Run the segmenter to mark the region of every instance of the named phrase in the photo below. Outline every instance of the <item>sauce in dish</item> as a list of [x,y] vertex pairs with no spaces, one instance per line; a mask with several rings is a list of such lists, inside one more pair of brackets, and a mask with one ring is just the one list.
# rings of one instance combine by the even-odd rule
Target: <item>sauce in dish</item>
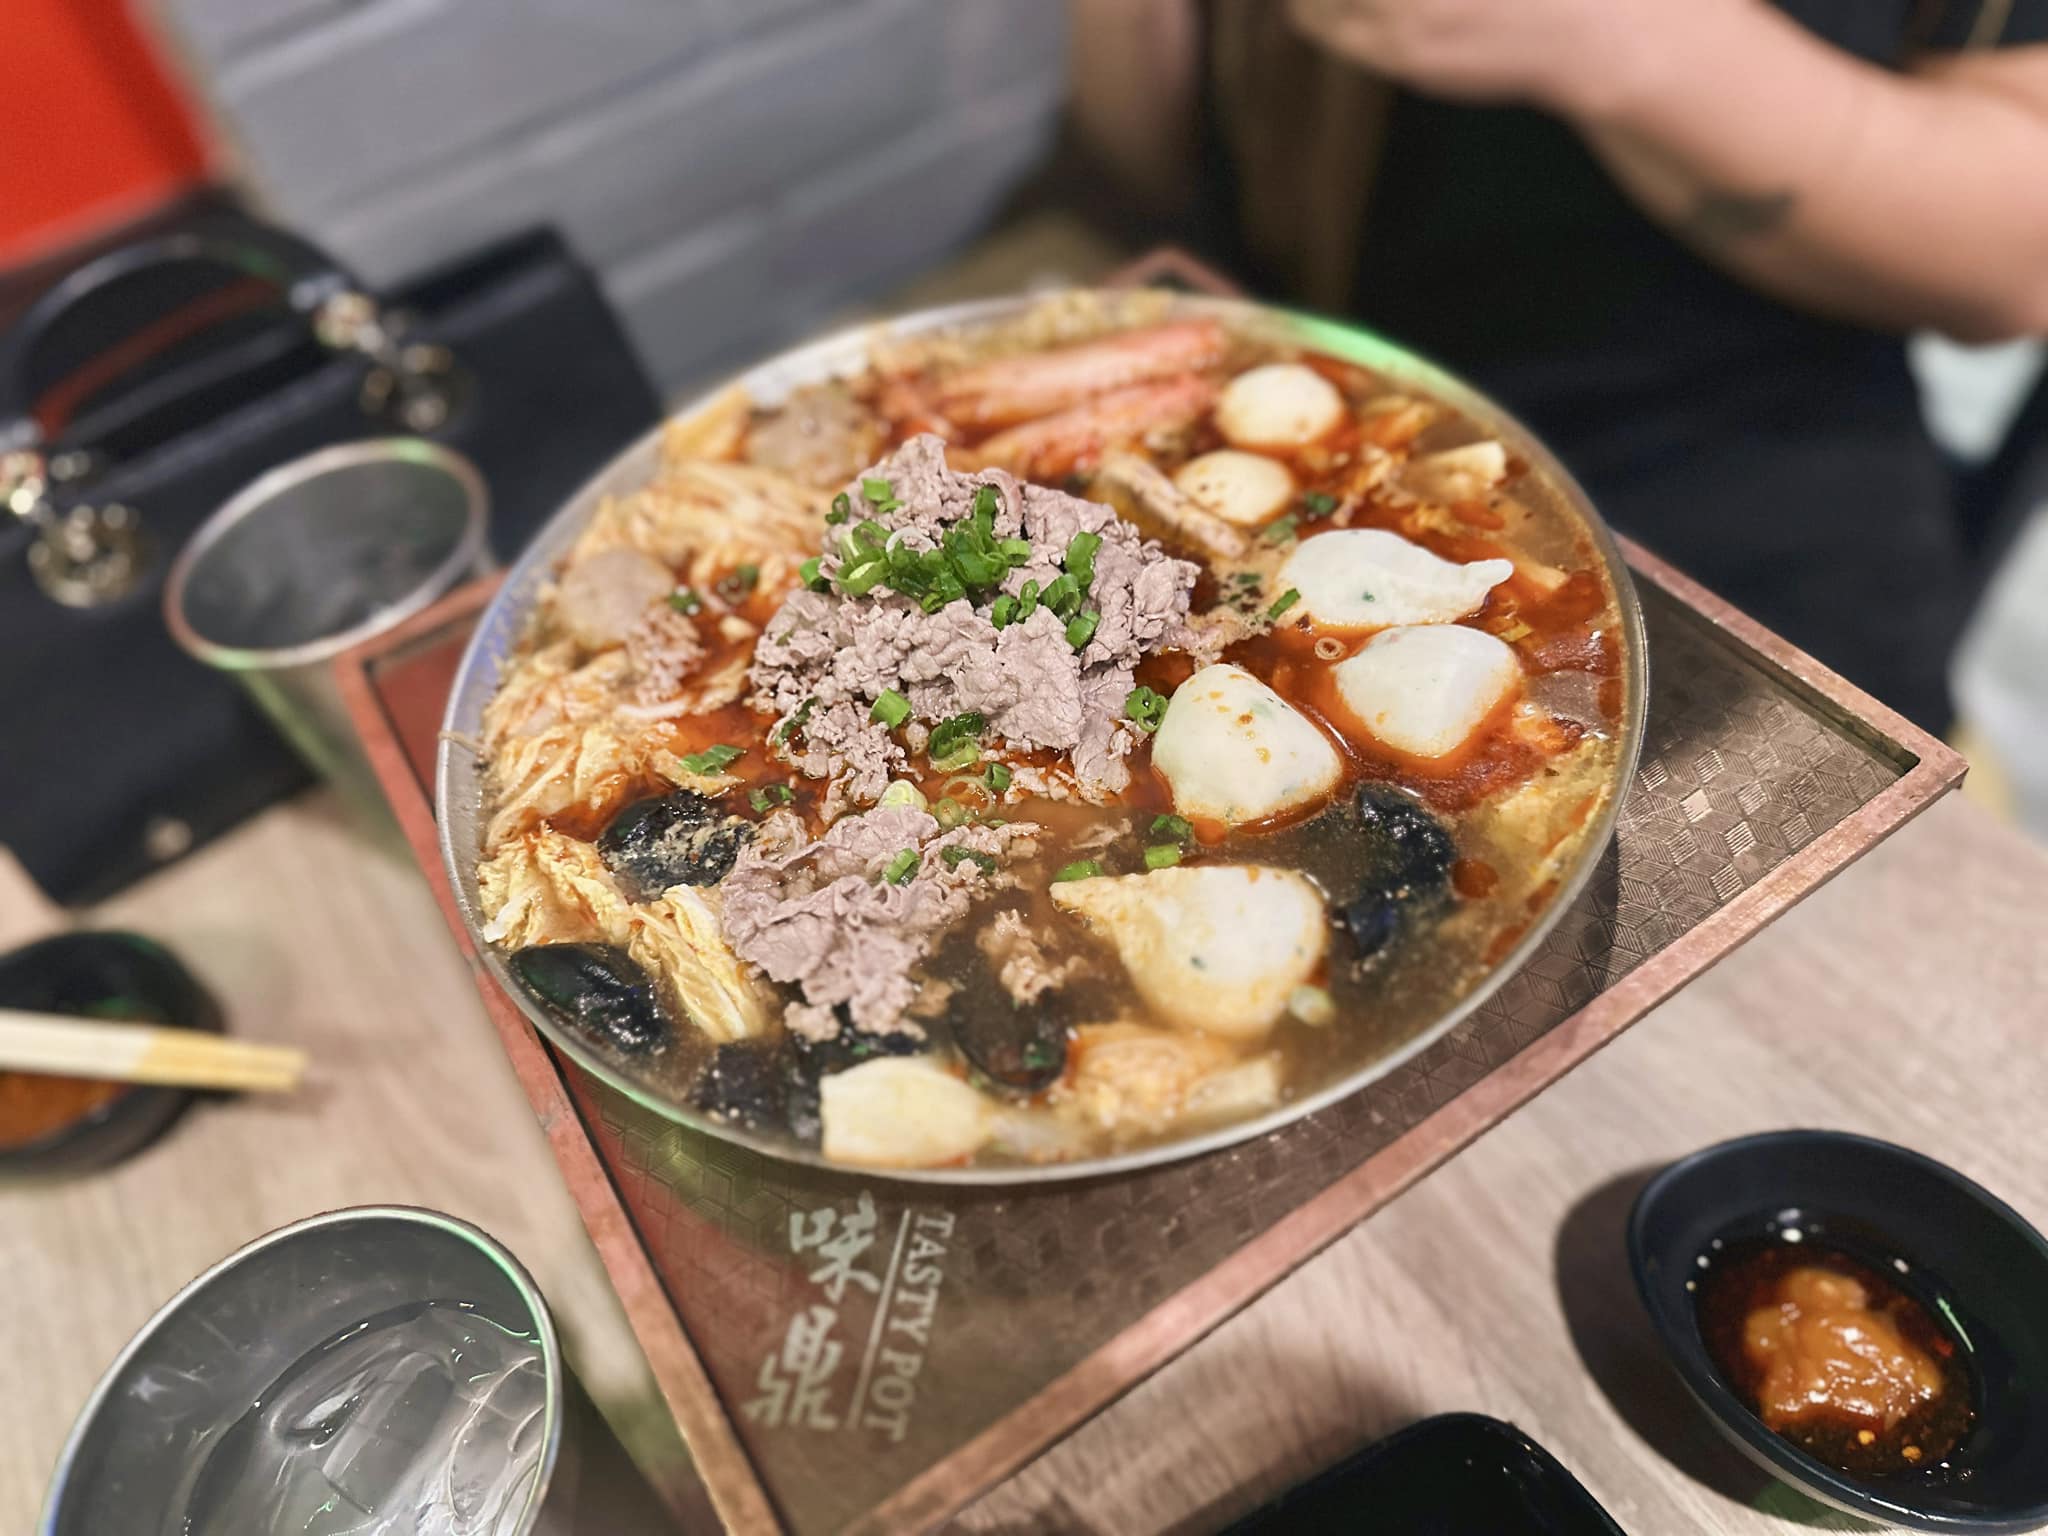
[[1838,1470],[1868,1477],[1937,1469],[1955,1449],[1971,1425],[1973,1395],[1964,1350],[1927,1307],[1882,1272],[1842,1252],[1778,1238],[1724,1248],[1697,1285],[1702,1334],[1719,1368],[1765,1425]]

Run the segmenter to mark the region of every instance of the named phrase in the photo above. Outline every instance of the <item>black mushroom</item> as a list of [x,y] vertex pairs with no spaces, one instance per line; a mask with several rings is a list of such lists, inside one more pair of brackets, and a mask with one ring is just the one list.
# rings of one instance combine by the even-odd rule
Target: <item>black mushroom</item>
[[1350,813],[1364,874],[1356,893],[1338,913],[1360,959],[1372,959],[1394,937],[1408,913],[1439,901],[1449,889],[1449,871],[1457,853],[1451,836],[1435,816],[1414,797],[1389,784],[1368,782],[1360,787]]
[[715,800],[685,789],[637,801],[620,810],[597,841],[598,852],[630,900],[651,901],[675,885],[705,886],[717,884],[730,872],[742,847],[755,833],[753,822],[723,812]]
[[646,971],[623,950],[609,945],[564,943],[530,947],[511,955],[510,967],[556,1018],[573,1028],[630,1055],[645,1055],[664,1049],[674,1035]]
[[751,1040],[717,1045],[692,1088],[691,1101],[695,1108],[713,1117],[756,1130],[779,1127],[785,1122],[787,1090],[783,1042]]
[[940,1034],[949,1034],[955,1048],[983,1086],[1001,1092],[1032,1095],[1051,1087],[1065,1072],[1073,1010],[1063,989],[1075,967],[1048,954],[1043,936],[1032,927],[1027,909],[1007,904],[982,909],[974,922],[948,933],[930,963],[934,973],[960,979],[947,989]]
[[1069,1013],[1061,993],[1048,990],[1031,1003],[1018,1002],[991,980],[991,985],[960,989],[949,1004],[948,1022],[954,1044],[973,1071],[994,1088],[1028,1095],[1046,1090],[1064,1074],[1067,1060]]

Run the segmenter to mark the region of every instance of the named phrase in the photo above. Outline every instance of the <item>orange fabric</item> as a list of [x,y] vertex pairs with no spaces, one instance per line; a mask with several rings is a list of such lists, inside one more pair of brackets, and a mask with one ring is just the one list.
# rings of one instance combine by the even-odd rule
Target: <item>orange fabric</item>
[[21,263],[147,211],[204,177],[209,158],[195,121],[122,0],[0,0],[0,267]]

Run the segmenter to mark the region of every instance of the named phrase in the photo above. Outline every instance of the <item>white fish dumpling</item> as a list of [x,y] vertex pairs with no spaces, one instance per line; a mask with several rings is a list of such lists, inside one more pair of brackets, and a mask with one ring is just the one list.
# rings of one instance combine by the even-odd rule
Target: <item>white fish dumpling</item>
[[1227,449],[1204,454],[1187,462],[1174,474],[1174,483],[1187,496],[1210,513],[1240,527],[1258,526],[1270,520],[1286,506],[1296,490],[1293,475],[1283,463],[1264,455]]
[[1323,958],[1328,933],[1323,903],[1313,884],[1296,872],[1263,866],[1200,865],[1170,867],[1139,874],[1061,882],[1050,887],[1055,906],[1082,916],[1115,946],[1138,993],[1162,1018],[1227,1039],[1246,1041],[1262,1038],[1284,1014],[1290,992],[1309,977]]
[[1355,655],[1335,666],[1332,674],[1343,702],[1377,741],[1412,756],[1437,759],[1457,750],[1518,686],[1522,672],[1513,649],[1497,637],[1476,629],[1453,624],[1400,627],[1381,632]]
[[924,1056],[878,1057],[820,1079],[820,1104],[823,1154],[831,1161],[877,1167],[927,1167],[967,1158],[986,1144],[996,1130],[995,1106],[984,1095]]
[[1323,533],[1302,541],[1279,570],[1277,585],[1299,591],[1301,612],[1316,624],[1334,628],[1358,629],[1450,622],[1478,610],[1492,588],[1514,575],[1513,562],[1500,557],[1463,564],[1442,558],[1393,532],[1377,529],[1350,529]]
[[1227,440],[1240,447],[1295,447],[1317,442],[1335,429],[1345,417],[1345,404],[1337,389],[1313,369],[1295,362],[1259,366],[1235,377],[1222,390],[1215,408],[1215,422]]
[[1336,748],[1312,723],[1265,683],[1237,666],[1217,662],[1196,672],[1175,690],[1153,742],[1153,764],[1168,782],[1177,812],[1235,824],[1266,818],[1330,793],[1343,771]]

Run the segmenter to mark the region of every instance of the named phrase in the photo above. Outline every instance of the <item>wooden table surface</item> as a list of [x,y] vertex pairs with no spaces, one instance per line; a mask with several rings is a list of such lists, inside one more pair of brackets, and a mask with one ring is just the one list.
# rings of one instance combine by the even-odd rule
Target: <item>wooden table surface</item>
[[[1720,1443],[1661,1363],[1626,1278],[1620,1235],[1628,1197],[1647,1171],[1702,1144],[1760,1129],[1804,1124],[1886,1135],[1949,1162],[2048,1226],[2048,1052],[2048,859],[1966,802],[1943,802],[1573,1075],[964,1515],[960,1528],[986,1533],[1206,1531],[1340,1455],[1424,1413],[1469,1408],[1517,1421],[1559,1455],[1634,1536],[1867,1529],[1768,1483]],[[658,1450],[667,1427],[643,1364],[427,890],[400,855],[376,852],[318,795],[284,806],[92,915],[164,939],[220,994],[238,1034],[307,1045],[317,1080],[297,1098],[201,1106],[158,1146],[115,1170],[66,1184],[0,1191],[0,1531],[28,1531],[69,1421],[107,1361],[165,1297],[206,1264],[262,1231],[316,1210],[372,1201],[433,1205],[477,1222],[519,1252],[553,1301],[576,1367],[630,1443]],[[62,925],[9,866],[0,865],[0,945]]]

